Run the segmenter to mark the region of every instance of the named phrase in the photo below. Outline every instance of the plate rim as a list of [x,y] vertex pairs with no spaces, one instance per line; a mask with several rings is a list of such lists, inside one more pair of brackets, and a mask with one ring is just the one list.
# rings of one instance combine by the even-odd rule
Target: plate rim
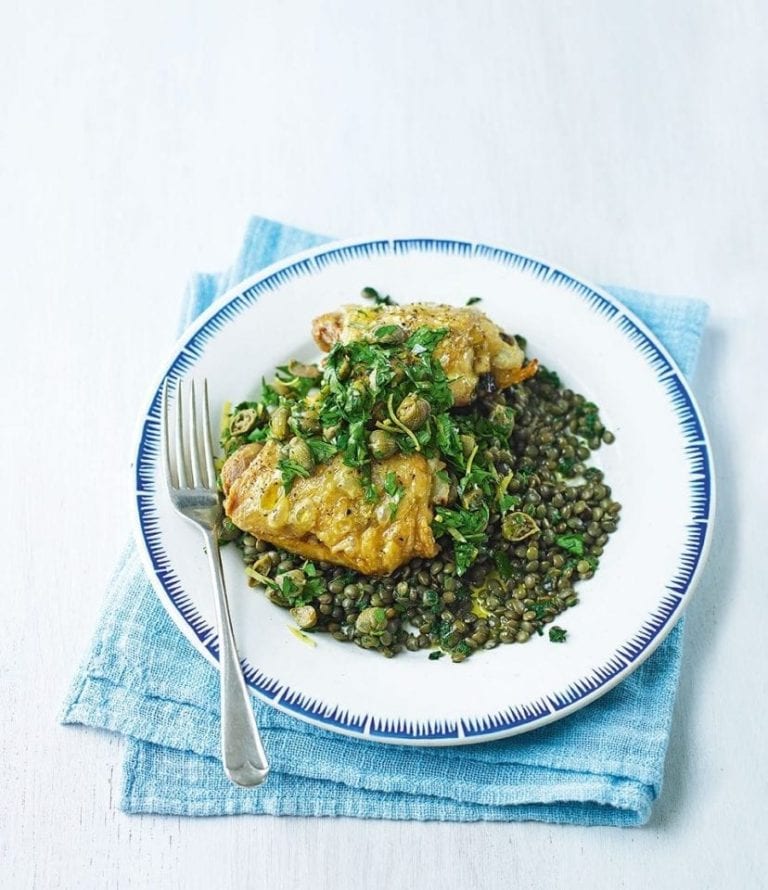
[[[327,254],[340,262],[376,251],[404,255],[412,251],[458,254],[498,261],[571,289],[594,310],[611,318],[621,313],[622,331],[630,340],[642,340],[642,348],[635,345],[658,380],[669,380],[677,395],[667,392],[671,410],[675,413],[688,451],[695,446],[698,459],[690,458],[688,478],[701,475],[702,484],[698,510],[688,504],[686,527],[700,530],[693,557],[686,553],[691,537],[677,557],[677,571],[665,586],[677,599],[657,626],[646,633],[647,641],[638,645],[635,637],[619,645],[605,665],[590,668],[587,676],[573,682],[566,691],[546,693],[547,705],[509,706],[502,711],[516,711],[514,724],[499,725],[499,712],[466,721],[461,717],[432,722],[450,726],[446,729],[417,726],[414,731],[394,720],[377,720],[372,713],[349,721],[338,715],[339,707],[326,715],[329,706],[313,699],[311,709],[303,706],[301,690],[291,690],[292,700],[284,701],[285,682],[261,675],[243,659],[249,693],[282,712],[324,730],[367,741],[414,746],[445,746],[481,743],[524,733],[557,721],[599,699],[631,674],[653,654],[679,621],[697,587],[711,547],[716,513],[716,480],[711,441],[700,408],[683,372],[655,333],[615,295],[561,266],[527,254],[477,241],[453,238],[388,235],[371,238],[355,237],[330,241],[284,257],[243,279],[222,293],[179,334],[141,404],[137,422],[131,461],[134,534],[143,567],[162,606],[195,649],[218,670],[217,632],[197,613],[198,630],[183,611],[189,598],[181,589],[175,593],[166,586],[151,551],[142,501],[160,494],[154,487],[142,484],[142,456],[156,452],[159,438],[148,433],[164,379],[171,378],[183,352],[190,356],[190,344],[223,308],[258,285],[265,291],[277,289],[290,277],[289,270],[313,271],[310,261]],[[689,416],[684,424],[675,402],[682,403]],[[682,572],[685,577],[671,586]],[[567,694],[576,687],[579,695]]]

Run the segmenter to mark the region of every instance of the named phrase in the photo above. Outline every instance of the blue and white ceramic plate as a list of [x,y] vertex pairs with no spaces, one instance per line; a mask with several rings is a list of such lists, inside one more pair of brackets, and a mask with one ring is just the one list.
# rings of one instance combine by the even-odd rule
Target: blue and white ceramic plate
[[252,693],[295,717],[350,736],[399,744],[446,745],[488,740],[526,731],[561,718],[607,692],[652,653],[676,622],[692,594],[711,537],[714,491],[709,442],[695,402],[680,371],[650,331],[615,298],[549,264],[485,245],[442,240],[384,238],[319,247],[280,263],[251,278],[221,298],[183,336],[163,368],[143,417],[136,459],[136,502],[140,544],[150,576],[168,612],[202,655],[215,664],[218,650],[208,568],[198,532],[173,511],[162,483],[158,458],[160,392],[163,380],[208,378],[215,418],[226,401],[258,396],[262,376],[294,357],[306,360],[317,356],[309,331],[313,317],[356,299],[362,287],[371,285],[401,301],[433,301],[464,305],[469,296],[482,296],[481,308],[506,330],[526,334],[529,353],[558,371],[564,382],[598,403],[607,426],[616,433],[616,443],[596,456],[623,507],[621,526],[609,543],[596,577],[580,587],[580,603],[559,619],[568,631],[567,644],[554,646],[544,637],[482,653],[459,665],[406,651],[390,661],[318,633],[309,646],[289,631],[290,616],[247,585],[238,551],[222,550],[240,652]]

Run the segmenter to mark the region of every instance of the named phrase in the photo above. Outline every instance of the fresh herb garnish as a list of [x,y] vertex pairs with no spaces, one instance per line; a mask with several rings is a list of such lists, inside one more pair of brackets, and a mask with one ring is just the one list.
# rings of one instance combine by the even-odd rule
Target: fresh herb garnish
[[374,338],[378,341],[384,341],[399,330],[398,326],[393,324],[384,325],[374,330]]
[[551,642],[560,643],[566,641],[567,634],[567,630],[564,629],[558,626],[552,626],[549,630],[549,638]]
[[466,306],[471,306],[476,304],[482,301],[482,298],[477,296],[471,296],[466,302]]
[[475,560],[481,547],[487,543],[488,537],[486,531],[490,515],[488,506],[483,502],[476,510],[454,509],[440,506],[436,507],[433,528],[434,536],[449,535],[452,539],[457,575],[461,576]]
[[501,494],[498,500],[500,512],[504,513],[519,505],[521,501],[521,497],[517,495]]
[[561,382],[557,373],[546,368],[540,365],[536,376],[538,380],[555,388],[561,388]]
[[551,601],[547,600],[537,600],[530,607],[532,611],[534,611],[536,620],[541,620],[545,617],[547,609],[551,606]]
[[458,434],[458,430],[452,421],[451,416],[447,413],[438,414],[434,419],[436,433],[436,442],[439,449],[443,455],[451,458],[455,461],[462,461],[462,449]]
[[296,478],[308,478],[310,475],[310,471],[296,462],[289,459],[278,460],[278,468],[281,474],[283,486],[286,492],[290,491],[292,485]]
[[558,546],[577,557],[583,556],[584,552],[584,540],[582,535],[574,533],[556,537],[556,542]]
[[279,406],[280,398],[278,394],[266,381],[262,376],[262,386],[261,401],[265,406],[272,407]]
[[416,329],[408,338],[405,342],[405,347],[410,350],[415,355],[421,355],[427,353],[431,353],[441,340],[443,340],[448,333],[448,329],[435,329],[423,326]]
[[310,449],[313,458],[316,463],[321,463],[330,459],[338,450],[335,445],[318,438],[309,438],[305,440]]
[[400,503],[405,493],[403,486],[399,484],[397,477],[394,471],[388,471],[385,478],[384,485],[384,491],[391,498],[391,502],[389,506],[391,519],[395,517]]
[[373,288],[368,286],[363,288],[361,292],[361,296],[372,301],[377,305],[397,305],[390,296],[386,295],[384,296],[380,295],[378,291]]
[[506,580],[512,577],[513,570],[510,558],[506,552],[501,550],[494,552],[493,557],[496,568],[501,578]]
[[[291,391],[292,398],[303,398],[315,384],[314,378],[296,376],[291,370],[289,366],[277,366],[275,374],[275,379],[279,385],[279,387],[284,393],[286,388]],[[270,388],[274,390],[278,387],[274,383]]]

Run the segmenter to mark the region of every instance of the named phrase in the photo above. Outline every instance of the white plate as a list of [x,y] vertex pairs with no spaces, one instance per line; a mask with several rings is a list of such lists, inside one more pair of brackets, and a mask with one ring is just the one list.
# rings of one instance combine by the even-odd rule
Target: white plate
[[371,285],[401,301],[435,301],[464,305],[469,296],[482,296],[481,308],[505,329],[528,337],[528,353],[557,371],[566,384],[597,402],[606,425],[616,433],[616,444],[598,451],[595,459],[624,508],[619,529],[609,542],[595,578],[579,586],[580,603],[558,619],[569,630],[566,644],[552,645],[545,634],[523,645],[501,646],[456,666],[448,659],[429,661],[425,652],[405,653],[389,660],[318,633],[314,649],[289,632],[290,616],[246,584],[239,551],[222,549],[239,648],[253,693],[296,717],[341,733],[385,742],[444,745],[488,740],[526,731],[565,716],[605,693],[649,656],[673,626],[690,598],[711,538],[714,485],[708,439],[694,399],[674,362],[646,327],[615,298],[543,262],[484,245],[434,239],[383,239],[325,245],[274,265],[226,294],[187,330],[164,366],[142,418],[135,465],[138,538],[149,574],[164,606],[195,647],[215,664],[218,650],[208,568],[198,531],[172,510],[158,468],[159,396],[163,380],[208,378],[215,419],[226,401],[258,396],[261,378],[291,358],[309,359],[317,354],[309,333],[312,317],[356,299],[363,286]]

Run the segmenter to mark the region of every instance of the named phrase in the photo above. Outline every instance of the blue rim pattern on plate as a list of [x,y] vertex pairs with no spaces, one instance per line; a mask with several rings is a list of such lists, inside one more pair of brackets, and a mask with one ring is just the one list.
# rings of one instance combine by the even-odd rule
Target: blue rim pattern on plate
[[[636,317],[616,299],[543,262],[496,247],[453,240],[424,238],[367,241],[328,248],[316,248],[311,256],[290,262],[222,302],[185,344],[164,375],[171,385],[189,370],[209,339],[267,292],[275,290],[291,279],[314,274],[327,266],[374,255],[432,252],[479,257],[514,267],[573,292],[593,310],[618,326],[634,349],[639,352],[664,387],[685,439],[689,467],[690,511],[687,540],[660,604],[634,637],[626,641],[607,662],[560,691],[536,700],[474,719],[430,721],[382,720],[368,714],[355,714],[313,698],[272,678],[244,660],[242,665],[247,683],[258,695],[288,713],[336,731],[382,741],[479,741],[515,733],[532,723],[549,722],[557,713],[608,691],[622,672],[649,656],[673,625],[705,554],[714,501],[714,486],[711,455],[703,424],[690,391],[671,358]],[[217,633],[195,607],[174,571],[162,546],[154,495],[153,467],[159,455],[161,386],[157,388],[142,427],[136,465],[136,489],[139,525],[154,573],[174,607],[203,646],[218,660]]]

